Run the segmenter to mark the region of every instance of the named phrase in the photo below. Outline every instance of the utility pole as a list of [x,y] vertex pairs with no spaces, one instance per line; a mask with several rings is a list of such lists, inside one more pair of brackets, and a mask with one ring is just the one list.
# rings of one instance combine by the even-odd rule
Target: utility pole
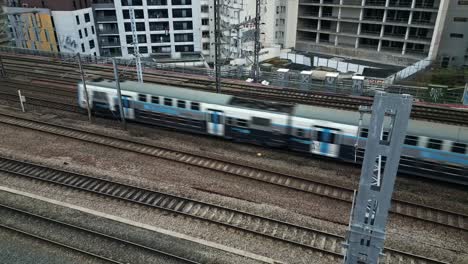
[[125,114],[123,109],[123,105],[121,92],[120,85],[119,77],[118,66],[116,62],[115,58],[112,58],[113,67],[114,69],[114,73],[116,85],[118,99],[119,111],[121,119],[122,126],[125,131],[126,129],[126,125]]
[[254,46],[254,59],[252,67],[252,78],[254,82],[258,82],[260,78],[259,56],[259,55],[261,49],[260,36],[261,31],[260,27],[261,19],[261,4],[260,0],[256,0],[256,8],[255,25]]
[[350,226],[347,236],[347,240],[345,245],[346,251],[344,264],[378,264],[384,245],[389,210],[391,206],[391,200],[398,167],[411,111],[413,98],[409,95],[388,94],[380,92],[375,95],[371,113],[372,113],[369,125],[367,143],[360,138],[357,147],[365,147],[365,153],[360,180],[359,189],[356,199],[355,206],[352,211]]
[[221,72],[220,57],[221,35],[221,30],[220,9],[221,7],[220,2],[221,0],[214,0],[214,16],[215,24],[214,28],[215,40],[215,71],[216,93],[220,93],[221,89],[220,85],[221,79]]
[[83,85],[84,92],[85,94],[86,102],[88,117],[89,122],[92,122],[91,111],[90,103],[89,100],[89,96],[86,84],[86,80],[84,72],[82,65],[80,53],[77,53],[78,66],[79,66],[80,73]]
[[137,33],[135,17],[135,13],[132,0],[129,0],[129,14],[131,21],[131,26],[133,41],[134,51],[134,55],[136,60],[136,64],[137,78],[139,83],[143,83],[143,73],[141,61],[141,56],[139,52],[139,48],[138,37]]

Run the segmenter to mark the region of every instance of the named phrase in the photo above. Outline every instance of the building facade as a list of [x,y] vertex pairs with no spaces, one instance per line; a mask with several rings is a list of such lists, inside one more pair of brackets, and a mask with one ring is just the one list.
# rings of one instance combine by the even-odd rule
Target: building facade
[[440,60],[443,67],[452,66],[468,66],[468,1],[449,1],[447,8],[447,12],[444,21],[443,30],[439,39],[440,43],[434,43],[435,48],[437,46],[437,52],[433,56]]
[[[247,58],[252,57],[254,49],[254,45],[256,6],[256,0],[221,0],[221,11],[220,9],[221,28],[223,32],[223,55],[230,59]],[[287,29],[296,29],[297,17],[298,0],[260,0],[260,15],[261,19],[260,24],[260,40],[262,49],[277,48],[278,50],[282,48],[290,48],[295,47],[296,31]],[[214,34],[211,39],[214,43]],[[214,8],[209,9],[214,12]]]
[[98,56],[99,55],[99,49],[97,45],[97,36],[95,27],[94,14],[89,2],[84,0],[45,0],[41,1],[31,0],[9,0],[9,6],[5,8],[8,15],[12,38],[17,47],[44,51],[57,52],[79,53]]
[[100,56],[94,18],[92,8],[86,8],[72,11],[52,11],[52,16],[54,21],[56,34],[61,52],[80,53],[89,55]]
[[15,47],[37,50],[43,51],[58,52],[59,48],[57,38],[55,32],[53,19],[49,9],[37,8],[4,7],[4,12],[7,14],[10,31],[10,38]]
[[[166,55],[176,58],[182,53],[201,52],[202,48],[201,19],[201,9],[200,0],[133,0],[132,5],[135,13],[135,17],[139,51],[142,56],[157,55]],[[131,21],[129,13],[130,5],[129,0],[117,0],[113,1],[99,0],[95,0],[93,6],[95,16],[101,54],[105,56],[113,56],[132,57],[134,53],[134,45],[132,36]]]
[[[299,4],[296,45],[296,50],[358,58],[373,61],[383,61],[390,64],[407,65],[422,59],[435,59],[439,57],[439,48],[446,47],[450,50],[447,40],[451,40],[450,33],[454,24],[450,19],[458,12],[457,17],[467,17],[466,1],[442,0],[301,0]],[[457,24],[457,30],[462,30],[463,25]],[[465,32],[468,27],[464,24]]]

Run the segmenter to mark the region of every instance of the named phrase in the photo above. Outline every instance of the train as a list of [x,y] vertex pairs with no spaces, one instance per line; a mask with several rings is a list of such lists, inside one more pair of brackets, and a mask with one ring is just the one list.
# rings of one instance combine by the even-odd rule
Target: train
[[[219,137],[238,142],[244,142],[279,148],[284,148],[307,155],[318,155],[347,162],[361,163],[363,159],[370,115],[365,115],[359,126],[360,113],[356,112],[301,104],[290,104],[260,100],[159,84],[143,84],[131,81],[121,81],[120,85],[121,89],[123,114],[126,120],[152,125],[166,127],[193,133],[199,133]],[[408,126],[398,172],[460,185],[468,185],[468,156],[467,152],[468,136],[468,127],[410,119]],[[86,83],[91,110],[94,114],[113,118],[120,117],[119,105],[115,81],[99,79]],[[83,84],[79,82],[77,91],[78,105],[85,110],[87,106]]]

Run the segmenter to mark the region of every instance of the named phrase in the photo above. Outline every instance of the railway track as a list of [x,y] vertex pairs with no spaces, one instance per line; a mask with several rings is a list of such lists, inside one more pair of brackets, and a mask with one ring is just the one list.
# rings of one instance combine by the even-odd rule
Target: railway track
[[[323,253],[337,260],[342,259],[342,244],[344,238],[338,235],[273,219],[226,207],[197,200],[130,185],[107,180],[87,175],[79,174],[67,171],[54,169],[39,165],[0,157],[0,171],[8,174],[72,188],[147,206],[206,221],[280,241]],[[384,252],[383,263],[441,264],[446,262],[432,259],[388,248]]]
[[[116,243],[125,247],[124,250],[142,250],[156,256],[163,256],[166,258],[177,261],[178,263],[201,264],[200,262],[195,261],[174,255],[168,252],[164,252],[156,249],[97,231],[81,227],[43,216],[2,204],[0,204],[0,209],[3,217],[6,214],[12,214],[21,217],[22,221],[26,221],[28,218],[48,224],[52,225],[56,228],[59,227],[76,235],[76,233],[99,238],[104,241],[108,241]],[[31,230],[24,230],[25,228],[16,227],[9,224],[0,223],[0,228],[6,229],[23,235],[41,241],[89,256],[93,258],[116,264],[125,264],[129,262],[126,260],[116,259],[114,255],[110,254],[106,256],[100,249],[92,248],[87,248],[87,245],[82,245],[78,246],[71,243],[64,242],[59,239],[39,234],[35,227]]]
[[[222,83],[223,93],[240,96],[291,103],[297,103],[308,104],[347,110],[356,111],[360,105],[372,105],[372,98],[360,97],[326,93],[306,91],[288,88],[266,87],[258,85],[249,85],[238,82],[230,81],[225,81]],[[9,55],[1,55],[4,59],[5,68],[7,73],[16,74],[23,72],[23,74],[40,78],[46,77],[55,80],[64,80],[65,72],[71,82],[80,80],[75,63],[60,63],[42,58],[33,59],[33,58],[16,57]],[[215,91],[213,80],[207,77],[154,70],[155,71],[145,73],[145,81],[149,82],[173,85],[196,89]],[[468,126],[468,111],[420,104],[414,104],[411,116],[416,119],[420,119],[460,125]],[[100,76],[113,79],[112,68],[105,65],[85,65],[86,72],[93,76]],[[127,79],[135,79],[133,71],[127,71]],[[40,67],[40,72],[31,71],[31,66],[27,64],[33,64],[33,67]],[[56,73],[50,74],[47,69]]]
[[[115,148],[120,150],[129,151],[154,157],[198,167],[252,180],[275,185],[302,192],[322,196],[341,201],[351,204],[354,192],[353,188],[348,188],[319,181],[307,178],[279,172],[268,169],[256,167],[228,160],[191,153],[145,143],[141,141],[73,128],[41,121],[37,121],[5,113],[0,113],[0,123],[40,131],[104,146]],[[442,225],[464,231],[468,231],[468,215],[431,207],[393,198],[391,212],[395,214],[420,220],[438,225]]]

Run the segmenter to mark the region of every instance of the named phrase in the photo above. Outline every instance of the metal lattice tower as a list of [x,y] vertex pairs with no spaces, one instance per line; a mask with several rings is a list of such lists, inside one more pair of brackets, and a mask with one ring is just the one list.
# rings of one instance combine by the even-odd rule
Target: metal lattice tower
[[138,38],[136,26],[135,14],[132,0],[129,0],[129,14],[131,21],[131,27],[133,40],[134,52],[136,63],[137,78],[139,83],[143,83],[143,73],[141,61],[141,56],[139,52]]
[[220,93],[221,71],[220,57],[221,41],[221,29],[220,8],[221,10],[220,0],[214,0],[214,17],[215,23],[214,27],[215,41],[214,46],[215,44],[215,75],[216,89],[217,93]]
[[412,96],[381,93],[376,93],[374,100],[368,133],[367,143],[363,140],[359,139],[359,146],[366,145],[358,193],[353,211],[345,248],[347,248],[344,264],[377,264],[383,248],[386,233],[385,229],[391,204],[391,199],[403,145],[412,105]]
[[252,67],[252,79],[256,82],[258,82],[260,77],[259,55],[261,48],[260,37],[261,9],[261,4],[260,0],[256,0],[256,6],[255,27],[254,48],[254,59]]

